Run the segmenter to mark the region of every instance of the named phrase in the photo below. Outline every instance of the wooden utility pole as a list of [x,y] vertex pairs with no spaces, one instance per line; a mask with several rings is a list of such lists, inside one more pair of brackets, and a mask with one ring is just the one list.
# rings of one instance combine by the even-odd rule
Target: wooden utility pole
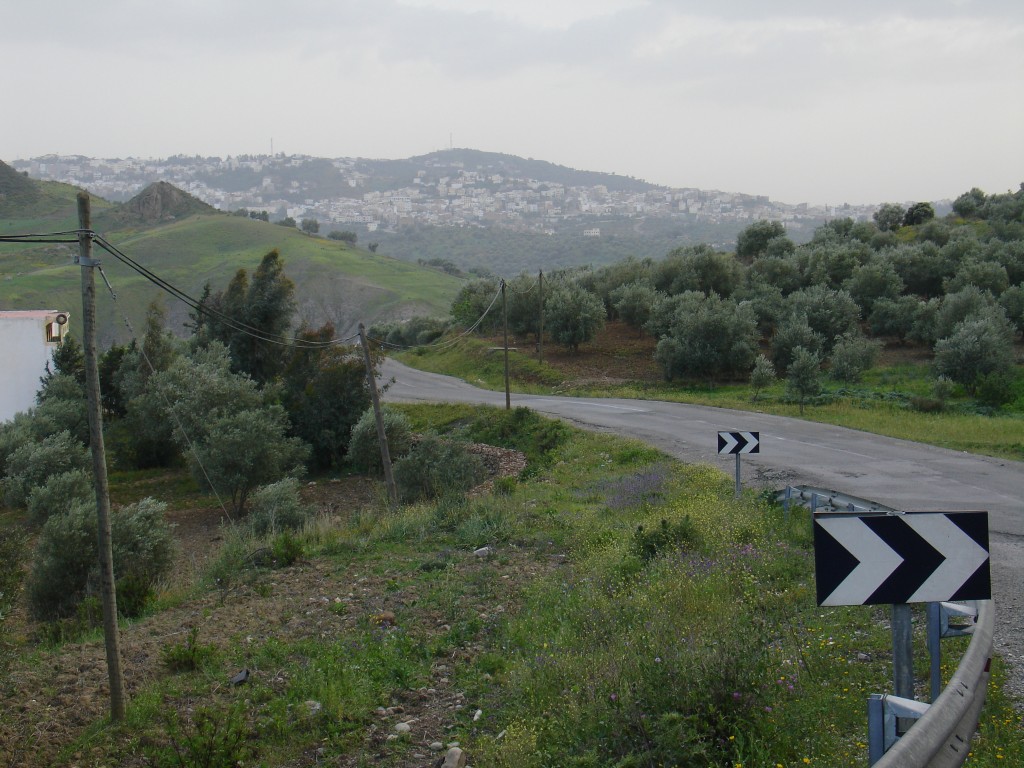
[[370,391],[375,417],[377,431],[386,486],[389,499],[392,504],[397,504],[398,500],[397,488],[394,480],[391,460],[376,382],[374,376],[368,344],[366,338],[364,325],[360,323],[358,328],[360,340],[364,355],[367,383]]
[[539,321],[538,344],[538,361],[543,363],[543,346],[544,324],[544,312],[543,271],[539,270]]
[[510,410],[510,391],[509,358],[508,326],[507,317],[506,282],[502,278],[501,286],[503,326],[504,348],[504,374],[505,388],[506,410]]
[[79,227],[79,263],[81,267],[81,280],[83,311],[83,343],[90,438],[95,487],[104,635],[110,693],[111,720],[117,722],[125,718],[125,697],[119,641],[116,594],[112,552],[109,491],[106,465],[97,356],[94,266],[99,266],[92,258],[91,208],[89,194],[83,190],[77,196]]

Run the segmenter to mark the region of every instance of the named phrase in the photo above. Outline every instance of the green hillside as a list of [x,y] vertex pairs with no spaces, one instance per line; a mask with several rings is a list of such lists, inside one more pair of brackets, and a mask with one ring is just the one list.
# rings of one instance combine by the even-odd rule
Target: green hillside
[[[337,241],[312,237],[292,228],[220,213],[199,214],[151,226],[132,214],[131,202],[119,207],[94,199],[94,228],[121,251],[184,292],[198,298],[207,280],[215,290],[225,287],[237,269],[254,270],[263,255],[275,247],[281,253],[287,274],[297,285],[298,319],[317,326],[329,320],[344,336],[353,332],[360,321],[366,323],[421,314],[446,314],[461,281],[449,275],[386,256],[370,253]],[[56,307],[80,314],[80,271],[72,264],[77,245],[0,245],[0,309]],[[117,296],[116,302],[98,278],[97,314],[101,345],[129,338],[125,317],[138,329],[150,300],[163,295],[171,329],[179,331],[187,318],[188,308],[99,248],[96,254]],[[0,221],[0,234],[56,231],[76,228],[75,189],[67,185],[35,183],[39,197]]]

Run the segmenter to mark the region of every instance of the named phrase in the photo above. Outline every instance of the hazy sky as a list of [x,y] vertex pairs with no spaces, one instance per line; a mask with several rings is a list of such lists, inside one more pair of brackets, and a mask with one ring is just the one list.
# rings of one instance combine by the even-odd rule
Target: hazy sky
[[704,0],[292,0],[283,3],[264,0],[2,0],[0,56],[0,159],[11,161],[54,152],[104,157],[261,154],[279,152],[336,157],[404,158],[453,145],[527,156],[588,170],[615,172],[662,184],[761,194],[783,202],[861,203],[952,198],[976,185],[989,193],[1016,190],[1024,178],[1024,3],[1019,0]]

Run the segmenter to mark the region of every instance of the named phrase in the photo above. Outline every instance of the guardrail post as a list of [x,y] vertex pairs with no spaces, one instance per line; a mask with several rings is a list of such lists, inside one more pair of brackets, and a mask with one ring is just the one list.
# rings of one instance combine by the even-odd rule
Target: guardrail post
[[930,681],[931,695],[930,699],[933,703],[938,697],[942,690],[941,671],[941,605],[937,602],[929,602],[926,607],[927,615],[927,645],[930,658]]
[[950,637],[957,637],[973,634],[975,625],[949,625],[950,616],[970,617],[973,621],[977,615],[976,603],[974,607],[947,602],[934,602],[927,605],[928,627],[928,648],[930,656],[931,674],[931,701],[935,701],[942,691],[941,672],[941,640]]
[[873,766],[885,754],[884,731],[884,697],[880,694],[871,694],[868,703],[868,734],[869,766]]
[[[914,695],[911,607],[907,604],[893,604],[892,609],[893,666],[894,691],[896,696],[906,699],[913,699]],[[897,722],[897,732],[902,735],[910,726],[909,722]]]

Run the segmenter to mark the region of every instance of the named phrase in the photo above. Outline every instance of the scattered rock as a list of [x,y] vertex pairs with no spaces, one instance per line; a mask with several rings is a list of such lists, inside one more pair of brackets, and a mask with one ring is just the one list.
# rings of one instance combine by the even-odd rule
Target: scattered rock
[[472,719],[475,722],[479,721],[483,714],[481,709],[477,709],[474,714]]
[[249,680],[250,672],[246,667],[230,679],[230,683],[235,686],[237,686],[245,683]]
[[444,745],[440,742],[435,741],[429,745],[429,749],[433,752],[439,752],[444,749]]
[[411,732],[412,728],[409,723],[402,722],[395,725],[395,732],[401,735],[407,734]]
[[320,702],[313,700],[308,700],[305,702],[305,706],[310,716],[315,716],[319,715],[322,710],[322,705]]
[[458,747],[453,747],[448,750],[441,768],[465,768],[467,764],[467,757],[463,751]]
[[474,551],[474,555],[484,558],[489,557],[493,552],[492,547],[488,546],[484,546]]

